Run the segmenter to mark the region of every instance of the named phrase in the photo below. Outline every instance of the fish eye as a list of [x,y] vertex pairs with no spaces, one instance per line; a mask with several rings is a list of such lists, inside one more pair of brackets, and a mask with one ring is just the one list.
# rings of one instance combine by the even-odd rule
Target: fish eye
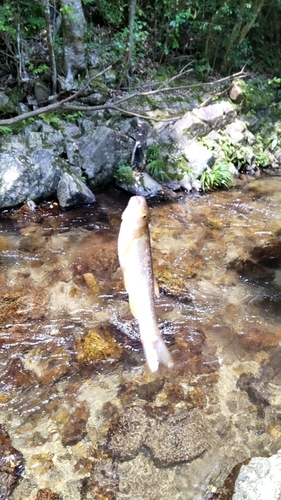
[[141,216],[143,217],[144,220],[147,216],[148,215],[146,215]]

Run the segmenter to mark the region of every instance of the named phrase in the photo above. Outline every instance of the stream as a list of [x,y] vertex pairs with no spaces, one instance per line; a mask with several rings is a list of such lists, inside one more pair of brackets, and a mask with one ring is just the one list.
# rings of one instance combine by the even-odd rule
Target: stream
[[[130,312],[117,257],[117,239],[121,216],[129,198],[124,192],[111,188],[96,195],[97,204],[66,211],[60,210],[56,204],[46,203],[34,209],[26,205],[18,210],[0,213],[0,423],[9,434],[13,447],[24,455],[17,485],[8,497],[13,500],[33,500],[41,498],[68,500],[201,500],[230,498],[220,493],[223,484],[235,466],[254,456],[269,456],[281,449],[281,177],[275,174],[251,180],[233,189],[205,194],[185,195],[172,202],[149,201],[151,220],[150,228],[155,275],[161,292],[155,306],[160,329],[175,364],[169,369],[162,367],[152,375],[147,368],[138,333],[138,327]],[[38,490],[49,489],[54,496],[38,496]]]

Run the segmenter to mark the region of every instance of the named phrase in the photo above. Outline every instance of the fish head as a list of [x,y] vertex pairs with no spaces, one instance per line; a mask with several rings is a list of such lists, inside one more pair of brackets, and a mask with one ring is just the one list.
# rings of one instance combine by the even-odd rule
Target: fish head
[[140,233],[147,228],[149,221],[149,213],[147,203],[144,197],[140,196],[132,196],[129,201],[127,206],[122,215],[122,221],[126,224],[130,225],[134,228],[134,232]]

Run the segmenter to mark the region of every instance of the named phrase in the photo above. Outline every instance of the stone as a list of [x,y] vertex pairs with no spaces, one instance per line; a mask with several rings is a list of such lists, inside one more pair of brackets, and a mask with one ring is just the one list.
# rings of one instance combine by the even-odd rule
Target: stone
[[34,82],[34,91],[38,104],[46,105],[51,94],[51,91],[49,87],[44,81],[40,79],[36,79]]
[[7,105],[9,101],[9,97],[6,95],[4,91],[0,91],[0,109],[4,109],[6,105]]
[[72,446],[76,444],[80,441],[85,437],[87,433],[86,426],[89,416],[89,411],[85,402],[82,402],[77,405],[72,413],[64,424],[62,430],[62,444],[65,446]]
[[185,145],[182,149],[182,153],[185,157],[189,164],[192,170],[192,174],[190,176],[192,181],[200,177],[204,170],[208,167],[212,167],[215,161],[215,159],[212,152],[205,147],[197,141],[193,141],[189,144]]
[[9,245],[8,246],[8,241],[4,236],[0,235],[0,252],[7,250]]
[[122,460],[129,460],[137,456],[141,450],[142,446],[149,449],[152,455],[153,460],[157,466],[169,466],[186,461],[190,461],[198,457],[209,448],[210,444],[209,440],[210,434],[205,425],[200,410],[195,409],[163,419],[159,418],[155,420],[146,416],[143,409],[139,407],[128,408],[126,412],[114,417],[109,428],[107,448],[113,456]]
[[225,128],[224,133],[230,137],[232,142],[235,144],[237,144],[243,141],[244,139],[244,133],[246,129],[246,127],[245,123],[240,120],[236,119],[233,123],[230,124]]
[[134,141],[119,132],[104,126],[100,126],[86,132],[77,142],[79,153],[79,163],[89,182],[91,188],[96,188],[108,184],[112,181],[114,172],[118,165],[129,163],[132,154]]
[[109,427],[108,436],[107,448],[114,458],[118,458],[122,460],[129,460],[133,458],[138,454],[146,436],[150,419],[147,418],[142,408],[138,407],[131,407],[125,412],[119,415],[113,419]]
[[188,412],[170,417],[162,422],[156,423],[152,431],[148,435],[145,444],[150,450],[157,466],[169,466],[186,461],[191,461],[203,454],[210,446],[209,439],[209,435],[203,422],[203,419],[200,411],[195,409]]
[[104,78],[107,85],[112,85],[116,83],[117,78],[116,73],[113,69],[106,71],[104,74]]
[[163,186],[155,180],[146,172],[140,173],[136,171],[133,171],[133,177],[136,181],[132,184],[129,184],[117,182],[116,183],[118,186],[135,195],[146,197],[146,198],[156,196],[159,194],[163,193]]
[[281,334],[280,329],[275,331],[271,331],[264,327],[262,327],[258,324],[249,327],[238,335],[238,341],[244,348],[248,350],[259,351],[262,349],[266,349],[271,348],[276,346],[280,343],[281,339]]
[[110,334],[110,325],[108,328],[105,326],[101,326],[98,328],[94,328],[89,331],[79,339],[77,340],[75,345],[77,352],[78,361],[82,363],[90,361],[95,361],[118,360],[122,353],[122,348],[117,344],[115,340]]
[[30,374],[34,374],[45,386],[47,386],[59,380],[64,376],[68,374],[71,368],[70,363],[70,355],[66,348],[58,345],[53,341],[43,346],[37,345],[26,354],[24,362],[24,367]]
[[62,498],[57,494],[53,492],[53,491],[48,488],[39,489],[36,495],[35,500],[59,500]]
[[41,133],[39,132],[31,131],[30,129],[26,129],[26,134],[25,132],[26,137],[27,147],[30,149],[42,149],[42,140]]
[[0,208],[5,208],[18,205],[24,203],[28,200],[36,200],[50,198],[55,192],[61,173],[58,161],[49,151],[43,149],[35,151],[30,157],[20,152],[16,152],[6,151],[0,154]]
[[234,81],[231,86],[231,88],[229,94],[230,99],[237,104],[239,104],[243,101],[244,97],[243,83],[242,82],[238,80],[239,81]]
[[2,425],[0,425],[0,500],[6,500],[14,488],[17,482],[20,478],[23,468],[23,457],[22,453],[15,449],[12,445],[9,435]]
[[171,130],[170,135],[173,141],[177,142],[187,138],[189,133],[192,136],[204,136],[207,132],[208,126],[195,115],[189,111],[179,120],[178,120]]
[[59,203],[62,208],[71,207],[79,205],[83,205],[88,204],[95,202],[95,197],[91,190],[89,189],[83,181],[73,174],[71,174],[64,172],[61,177],[58,183],[57,190],[57,196]]
[[238,476],[235,483],[233,500],[280,500],[281,496],[281,449],[278,453],[268,458],[262,457],[253,457],[247,465],[242,465]]

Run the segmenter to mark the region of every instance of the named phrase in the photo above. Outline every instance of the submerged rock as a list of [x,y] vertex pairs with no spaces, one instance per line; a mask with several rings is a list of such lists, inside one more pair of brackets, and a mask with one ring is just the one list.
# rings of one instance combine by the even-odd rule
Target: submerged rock
[[15,486],[20,476],[23,469],[23,457],[22,453],[15,449],[12,445],[9,435],[4,428],[0,425],[0,500],[6,500]]
[[88,332],[76,342],[76,347],[78,354],[78,358],[79,362],[96,361],[114,360],[118,360],[122,353],[122,348],[117,344],[115,340],[110,334],[110,326],[107,328],[102,326],[96,329],[93,329]]
[[111,424],[109,431],[108,442],[108,448],[111,453],[122,460],[129,460],[137,456],[143,446],[149,449],[156,466],[170,466],[185,461],[190,461],[196,458],[209,448],[209,442],[210,434],[206,426],[203,421],[202,414],[197,409],[171,416],[165,419],[154,419],[147,417],[143,409],[139,407],[133,407],[117,417]]
[[255,457],[251,459],[248,465],[243,465],[241,468],[235,484],[234,494],[232,498],[234,500],[280,500],[281,496],[281,449],[278,453],[268,458],[260,457]]
[[43,488],[45,489],[40,489],[37,493],[35,500],[60,500],[61,498],[59,495],[55,493],[51,490],[47,488]]

